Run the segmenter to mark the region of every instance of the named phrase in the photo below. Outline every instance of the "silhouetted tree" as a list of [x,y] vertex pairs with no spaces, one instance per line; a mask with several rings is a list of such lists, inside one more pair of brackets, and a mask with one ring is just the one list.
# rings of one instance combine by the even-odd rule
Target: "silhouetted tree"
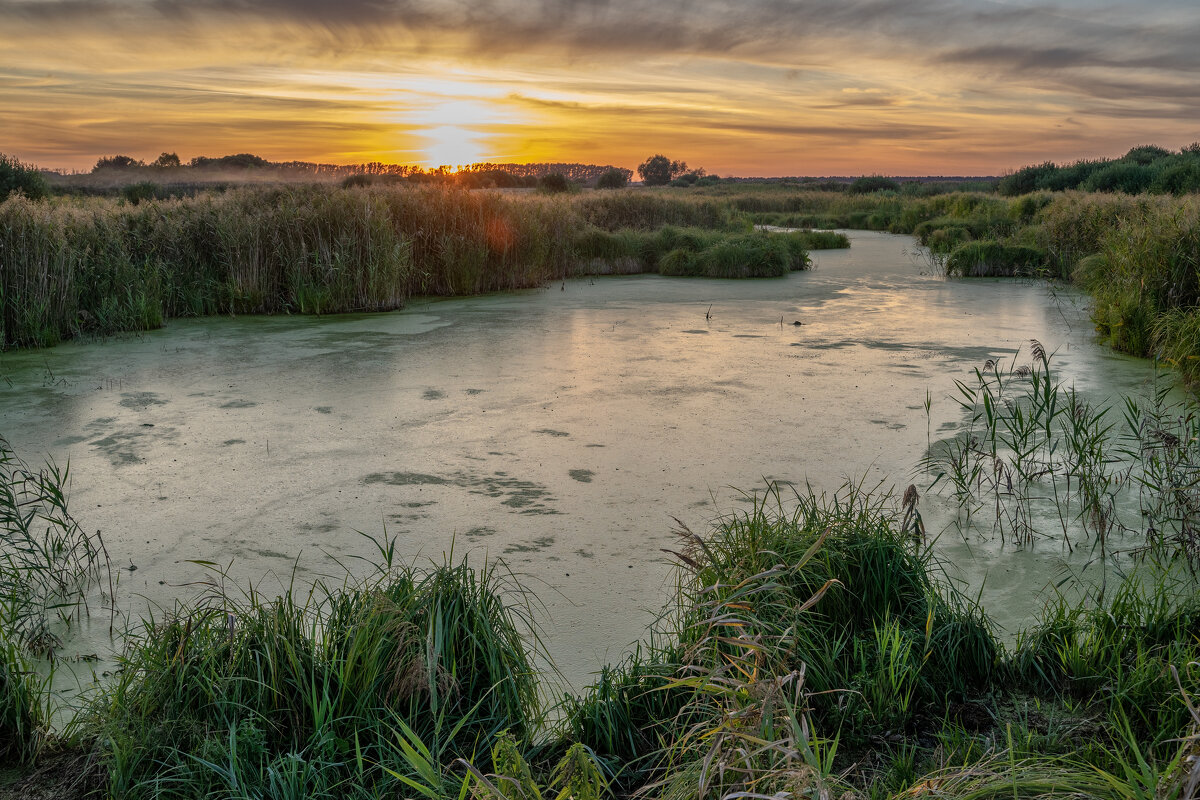
[[126,169],[145,166],[145,162],[126,155],[118,155],[107,157],[101,157],[93,168],[93,172],[105,170],[113,170]]
[[542,177],[538,182],[539,188],[550,193],[559,193],[569,191],[571,187],[571,183],[565,176],[560,173],[551,173]]
[[173,152],[163,152],[150,166],[160,168],[181,167],[181,161],[178,155]]
[[596,185],[596,189],[618,189],[626,187],[631,173],[627,170],[614,167],[601,174],[597,180]]
[[868,176],[861,177],[852,182],[848,190],[852,194],[866,194],[883,191],[898,191],[900,187],[898,183],[892,179],[881,176]]
[[673,178],[688,172],[687,162],[672,161],[662,154],[657,154],[638,166],[637,171],[646,185],[650,186],[667,185]]

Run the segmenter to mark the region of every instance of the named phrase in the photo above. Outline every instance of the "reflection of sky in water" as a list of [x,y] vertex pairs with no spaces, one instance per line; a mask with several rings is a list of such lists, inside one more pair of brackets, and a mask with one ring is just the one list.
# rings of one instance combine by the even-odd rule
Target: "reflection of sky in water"
[[[166,603],[201,573],[188,559],[233,563],[233,575],[259,580],[272,571],[287,581],[296,558],[300,580],[338,571],[332,557],[369,553],[357,531],[395,535],[405,555],[438,559],[448,549],[504,558],[540,596],[548,641],[564,673],[575,683],[637,638],[665,596],[674,515],[697,531],[768,477],[833,490],[848,478],[904,488],[926,444],[925,391],[934,397],[930,429],[935,436],[961,417],[950,397],[954,383],[990,357],[1027,358],[1029,338],[1044,342],[1061,376],[1092,395],[1132,390],[1150,376],[1150,366],[1097,347],[1079,298],[1018,281],[946,281],[923,274],[908,238],[855,232],[851,251],[816,253],[817,269],[778,280],[729,282],[647,276],[579,280],[525,293],[419,303],[407,312],[370,316],[180,320],[161,331],[113,342],[0,355],[0,429],[28,460],[47,452],[72,465],[74,510],[87,529],[102,528],[116,562],[138,564],[122,581],[122,592]],[[1036,605],[1036,593],[1059,568],[1058,544],[996,556],[997,544],[946,535],[944,551],[1008,624]],[[926,499],[926,519],[942,527],[938,502]]]

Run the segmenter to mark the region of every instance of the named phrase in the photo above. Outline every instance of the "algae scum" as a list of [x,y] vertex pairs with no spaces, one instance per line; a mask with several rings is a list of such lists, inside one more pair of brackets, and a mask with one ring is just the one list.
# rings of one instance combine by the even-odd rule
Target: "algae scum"
[[[1009,359],[1035,338],[1052,351],[1057,375],[1094,402],[1141,391],[1152,375],[1149,363],[1117,356],[1095,343],[1082,298],[1031,282],[951,281],[926,274],[909,237],[853,232],[851,250],[814,253],[815,270],[764,281],[679,280],[650,275],[576,280],[538,291],[416,304],[404,312],[358,316],[181,320],[147,335],[0,355],[0,427],[17,451],[33,461],[43,452],[70,466],[72,511],[86,527],[103,531],[131,618],[145,601],[166,605],[211,575],[197,560],[226,565],[234,578],[269,586],[336,575],[370,547],[359,533],[395,536],[401,557],[437,559],[450,550],[502,558],[536,594],[547,647],[570,683],[579,686],[642,634],[666,597],[675,519],[697,531],[767,480],[834,490],[847,479],[904,488],[930,443],[952,436],[963,424],[962,410],[949,398],[956,382],[993,357]],[[947,530],[937,546],[1000,623],[1013,627],[1040,605],[1039,593],[1070,560],[1057,540],[1002,554],[1002,540]],[[947,528],[952,504],[928,495],[920,507],[932,534]]]

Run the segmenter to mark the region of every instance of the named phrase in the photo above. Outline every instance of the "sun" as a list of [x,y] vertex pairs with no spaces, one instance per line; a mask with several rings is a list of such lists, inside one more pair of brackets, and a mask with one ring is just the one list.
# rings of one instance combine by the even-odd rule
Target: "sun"
[[422,135],[427,143],[421,149],[425,156],[424,162],[430,167],[447,166],[453,168],[483,161],[486,150],[482,135],[469,129],[455,125],[442,125],[427,129]]
[[491,140],[497,135],[508,129],[516,120],[512,111],[495,102],[480,98],[427,98],[427,105],[407,109],[402,120],[407,124],[416,126],[412,132],[419,137],[420,144],[417,149],[424,155],[423,162],[428,168],[464,166],[486,160],[492,151]]

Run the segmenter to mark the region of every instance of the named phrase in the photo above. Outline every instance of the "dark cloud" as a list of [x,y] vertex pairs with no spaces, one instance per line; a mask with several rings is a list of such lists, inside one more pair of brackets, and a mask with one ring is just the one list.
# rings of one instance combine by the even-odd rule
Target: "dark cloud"
[[288,25],[330,33],[345,48],[360,42],[380,43],[401,32],[407,41],[466,43],[466,55],[489,56],[540,53],[570,59],[629,53],[652,57],[684,53],[758,59],[786,65],[804,61],[811,53],[838,50],[846,57],[907,55],[930,63],[1018,71],[1105,67],[1194,71],[1200,68],[1200,17],[1186,18],[1187,4],[1162,0],[1126,8],[1076,3],[1073,9],[1038,0],[1022,5],[976,0],[661,0],[411,0],[0,0],[0,18],[69,22],[118,17],[147,26],[153,21],[218,25],[231,18],[278,25],[282,36],[289,36]]

